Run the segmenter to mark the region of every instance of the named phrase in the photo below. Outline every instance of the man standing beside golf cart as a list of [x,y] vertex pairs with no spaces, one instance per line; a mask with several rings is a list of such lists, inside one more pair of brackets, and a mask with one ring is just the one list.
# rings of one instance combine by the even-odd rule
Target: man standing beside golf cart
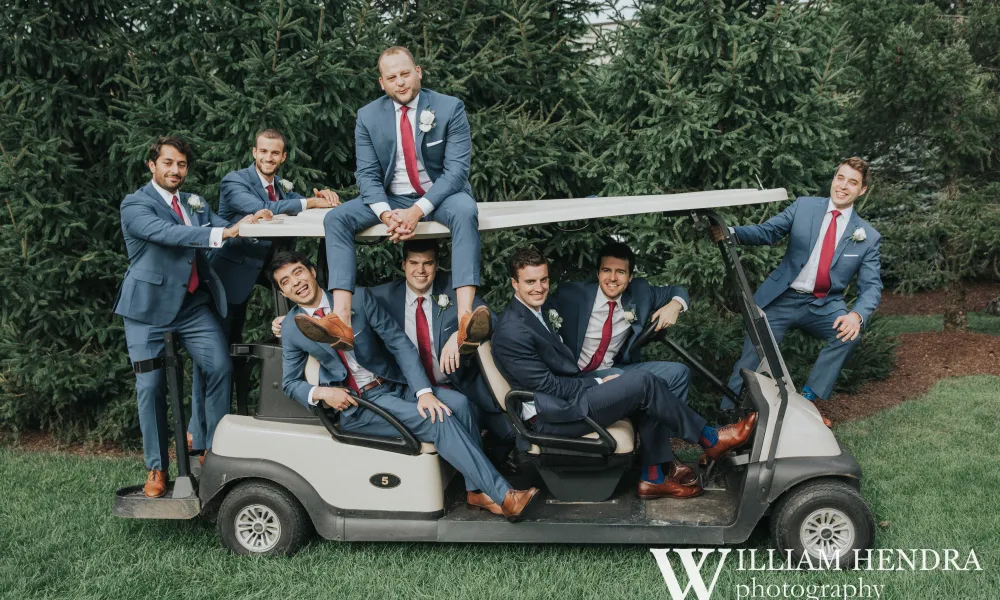
[[[776,342],[780,344],[787,330],[795,328],[827,342],[820,354],[803,389],[802,396],[811,401],[829,398],[842,367],[860,340],[861,329],[880,303],[882,286],[880,275],[880,235],[870,224],[859,217],[854,207],[854,202],[868,190],[869,166],[862,158],[852,157],[839,162],[831,184],[829,197],[800,197],[787,209],[760,225],[737,226],[730,229],[736,243],[747,245],[774,245],[787,236],[787,250],[781,262],[754,294],[754,302],[765,314]],[[738,394],[742,386],[741,369],[755,370],[760,362],[749,336],[745,340],[741,357],[734,367],[729,386]],[[852,309],[848,309],[843,293],[856,275],[858,282],[858,297]],[[715,243],[726,238],[718,227],[712,227],[711,238]],[[722,409],[733,409],[733,401],[723,396]]]
[[509,269],[514,296],[499,318],[491,341],[493,356],[502,375],[515,388],[533,392],[535,401],[523,403],[520,418],[540,434],[583,436],[594,431],[585,420],[586,416],[606,427],[626,417],[636,422],[642,445],[642,475],[636,494],[643,499],[697,497],[703,492],[692,469],[673,457],[670,438],[677,437],[702,446],[708,459],[717,460],[748,441],[757,422],[757,413],[753,412],[738,423],[720,428],[709,427],[704,418],[671,393],[666,381],[645,370],[633,370],[600,378],[580,371],[575,354],[560,339],[559,330],[565,325],[557,315],[546,315],[541,312],[549,291],[548,261],[538,250],[529,247],[517,250],[511,259]]
[[472,147],[470,129],[463,102],[456,98],[421,88],[422,71],[407,48],[397,46],[386,49],[378,59],[379,83],[387,95],[359,109],[355,133],[359,198],[328,212],[324,220],[327,255],[330,259],[328,285],[334,300],[333,310],[321,319],[297,315],[298,325],[311,340],[333,344],[336,349],[351,350],[354,333],[350,323],[356,272],[354,237],[357,232],[382,222],[394,242],[411,239],[420,220],[430,218],[449,227],[452,241],[452,274],[459,320],[457,344],[463,354],[474,352],[479,342],[489,337],[493,319],[485,306],[472,308],[479,281],[481,248],[478,227],[478,211],[468,178]]

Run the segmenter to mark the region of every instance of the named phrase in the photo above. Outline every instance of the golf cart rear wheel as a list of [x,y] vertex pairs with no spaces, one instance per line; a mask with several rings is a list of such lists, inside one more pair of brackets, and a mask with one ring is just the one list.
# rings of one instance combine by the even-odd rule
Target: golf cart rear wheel
[[301,504],[287,491],[279,486],[266,482],[255,481],[240,484],[227,495],[220,508],[218,519],[219,531],[224,545],[236,554],[264,556],[279,555],[292,555],[306,542],[311,532],[311,522]]
[[855,489],[840,481],[827,479],[804,484],[786,495],[780,500],[773,513],[771,523],[771,536],[782,557],[791,549],[793,565],[805,564],[803,554],[808,553],[810,564],[816,565],[837,564],[842,568],[854,568],[856,550],[861,551],[872,547],[875,529],[873,516],[865,501]]

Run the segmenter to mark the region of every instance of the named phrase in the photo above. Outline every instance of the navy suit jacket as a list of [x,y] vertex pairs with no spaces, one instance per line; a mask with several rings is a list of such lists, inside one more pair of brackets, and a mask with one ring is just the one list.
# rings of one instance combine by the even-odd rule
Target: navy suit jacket
[[[227,299],[223,286],[208,259],[211,229],[217,227],[229,227],[229,223],[211,211],[206,202],[200,212],[187,204],[191,194],[179,191],[178,198],[192,221],[189,227],[164,201],[151,182],[142,188],[126,196],[120,207],[123,232],[130,264],[125,274],[114,310],[116,314],[150,325],[163,326],[170,324],[180,311],[186,296],[192,265],[196,260],[201,284],[212,294],[219,316],[226,317]],[[229,239],[226,244],[239,244],[239,240]]]
[[[651,286],[645,278],[637,278],[632,280],[621,297],[618,310],[634,310],[637,318],[631,325],[632,332],[626,338],[623,346],[613,359],[616,364],[631,364],[641,362],[641,348],[634,348],[633,343],[653,313],[668,303],[675,297],[681,297],[690,308],[690,299],[685,288],[676,285],[666,286]],[[551,296],[545,305],[544,312],[555,308],[563,320],[563,324],[559,332],[564,342],[573,352],[575,357],[579,358],[599,286],[595,280],[588,282],[568,282],[560,283],[557,292]]]
[[538,418],[543,421],[554,423],[580,421],[587,415],[589,407],[583,391],[598,384],[595,378],[580,373],[575,354],[552,331],[540,322],[531,310],[516,298],[512,298],[508,306],[498,318],[492,340],[492,351],[498,369],[513,388],[534,392]]
[[[450,305],[442,311],[436,304],[431,308],[433,337],[436,353],[439,358],[445,344],[458,327],[458,316],[457,303],[450,278],[440,277],[435,279],[431,293],[435,300],[444,293],[449,299]],[[462,356],[459,369],[447,377],[457,390],[467,397],[477,399],[480,406],[493,406],[494,404],[488,388],[480,373],[477,362],[472,359],[472,355]],[[403,278],[372,288],[375,297],[405,333],[406,282]],[[477,294],[474,299],[474,308],[487,305]]]
[[[748,245],[774,245],[787,235],[789,240],[785,255],[779,265],[756,291],[754,300],[759,307],[764,308],[787,290],[806,264],[816,243],[830,198],[800,197],[785,210],[762,224],[734,227],[738,243]],[[847,309],[843,291],[857,274],[859,295],[853,309],[866,323],[880,302],[882,286],[880,275],[880,234],[868,223],[859,217],[856,208],[852,212],[843,235],[838,243],[830,270],[831,288],[826,297],[812,301],[815,314],[828,314]],[[864,231],[866,240],[854,241],[851,236],[858,228]]]
[[[468,180],[472,153],[471,133],[464,105],[461,100],[425,88],[420,91],[416,114],[408,113],[408,118],[417,122],[415,142],[417,156],[434,185],[424,196],[436,207],[447,197],[463,191],[471,196],[472,190]],[[357,164],[356,177],[362,202],[369,204],[388,201],[386,192],[394,174],[396,157],[396,116],[393,101],[386,95],[358,110],[355,134]],[[434,126],[426,134],[419,129],[419,116],[425,109],[434,113]]]
[[[383,379],[409,386],[407,399],[416,402],[415,391],[432,387],[422,368],[416,348],[388,313],[376,300],[370,289],[358,288],[354,296],[351,323],[354,333],[354,357],[360,365]],[[310,355],[320,362],[319,382],[320,386],[346,387],[347,370],[336,351],[328,344],[311,341],[296,326],[294,316],[304,312],[299,306],[294,306],[283,321],[282,334],[283,392],[308,408],[308,395],[312,385],[305,380],[304,369]],[[324,292],[332,305],[332,299],[328,293]]]
[[[302,195],[292,192],[284,193],[280,178],[276,175],[274,179],[275,193],[279,199],[275,202],[270,201],[257,173],[255,165],[251,164],[248,168],[231,172],[224,177],[220,187],[219,216],[231,222],[235,222],[247,215],[267,208],[275,214],[297,215],[300,211]],[[261,240],[232,246],[227,245],[213,252],[210,259],[226,290],[228,302],[239,305],[247,300],[266,262],[271,245],[270,241]]]

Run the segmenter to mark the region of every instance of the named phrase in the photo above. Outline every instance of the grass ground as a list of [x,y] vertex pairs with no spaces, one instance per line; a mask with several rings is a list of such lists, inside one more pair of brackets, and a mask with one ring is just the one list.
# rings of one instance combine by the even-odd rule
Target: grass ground
[[[214,526],[203,522],[129,521],[110,516],[111,499],[115,488],[136,483],[144,474],[134,458],[84,458],[0,448],[0,596],[7,598],[402,598],[495,599],[516,598],[670,598],[648,547],[598,546],[594,547],[335,543],[316,540],[294,558],[250,559],[231,555],[221,547]],[[863,492],[882,525],[876,538],[876,548],[957,548],[964,559],[973,548],[984,571],[971,573],[941,572],[750,573],[737,571],[732,560],[724,568],[713,598],[735,598],[735,585],[752,583],[797,585],[867,583],[886,585],[881,598],[993,599],[1000,588],[1000,553],[995,546],[1000,533],[1000,434],[994,424],[1000,405],[1000,377],[980,376],[942,381],[926,396],[873,417],[836,428],[837,437],[852,450],[864,469]],[[744,547],[768,548],[767,536],[761,528]]]
[[[943,315],[891,315],[880,318],[889,333],[896,335],[906,333],[943,331]],[[969,331],[973,333],[980,333],[1000,336],[1000,317],[977,312],[968,313],[969,321]]]

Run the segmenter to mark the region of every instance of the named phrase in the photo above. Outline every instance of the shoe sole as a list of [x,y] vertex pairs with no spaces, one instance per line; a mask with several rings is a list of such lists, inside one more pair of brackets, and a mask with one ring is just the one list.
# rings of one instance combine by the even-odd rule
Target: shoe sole
[[694,494],[683,496],[675,496],[668,494],[659,495],[659,494],[637,494],[637,497],[642,500],[653,500],[666,498],[679,499],[687,499],[699,497],[704,494],[704,489],[701,489]]
[[498,505],[496,510],[489,507],[467,503],[466,507],[470,510],[475,510],[486,511],[496,515],[502,516],[502,510]]
[[334,343],[340,339],[332,336],[322,327],[309,318],[299,314],[295,319],[295,323],[303,334],[310,340],[322,343]]
[[508,522],[513,523],[519,522],[523,518],[522,516],[527,509],[539,494],[537,489],[529,498],[518,514],[505,517]]
[[489,311],[483,307],[479,307],[473,312],[469,321],[466,327],[466,343],[479,343],[489,338],[492,332],[492,320]]

